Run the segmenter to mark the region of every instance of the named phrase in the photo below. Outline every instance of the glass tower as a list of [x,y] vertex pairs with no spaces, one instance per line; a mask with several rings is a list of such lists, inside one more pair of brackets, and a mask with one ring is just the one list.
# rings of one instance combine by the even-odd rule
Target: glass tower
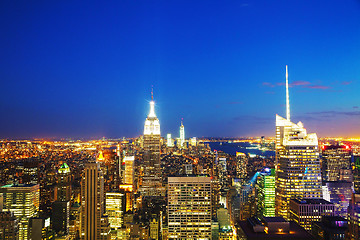
[[276,214],[285,218],[288,219],[289,202],[291,198],[322,198],[321,177],[321,173],[317,135],[314,133],[308,135],[301,122],[295,124],[277,115],[276,116]]
[[275,143],[276,157],[275,167],[276,175],[276,202],[275,211],[277,216],[281,216],[288,220],[289,218],[289,203],[291,198],[322,198],[322,187],[318,140],[316,133],[308,134],[302,123],[303,122],[294,123],[290,121],[290,107],[288,81],[288,69],[286,65],[286,119],[276,114],[276,145]]
[[258,192],[258,211],[259,215],[266,217],[275,217],[275,172],[271,170],[271,174],[261,173],[258,182],[259,187]]

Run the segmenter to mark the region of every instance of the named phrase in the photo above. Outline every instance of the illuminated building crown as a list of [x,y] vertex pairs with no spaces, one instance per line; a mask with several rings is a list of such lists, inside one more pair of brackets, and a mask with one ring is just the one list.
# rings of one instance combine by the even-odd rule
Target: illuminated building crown
[[150,102],[150,111],[146,120],[145,119],[144,131],[144,135],[160,135],[160,124],[158,119],[155,113],[155,104],[153,100],[151,101]]

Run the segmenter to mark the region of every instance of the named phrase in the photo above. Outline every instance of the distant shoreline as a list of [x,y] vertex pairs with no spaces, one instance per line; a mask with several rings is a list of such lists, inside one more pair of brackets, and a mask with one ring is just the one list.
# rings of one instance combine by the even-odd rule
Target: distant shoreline
[[210,142],[208,143],[212,151],[217,150],[219,150],[228,154],[235,156],[236,152],[240,152],[248,154],[253,156],[256,155],[266,157],[274,157],[275,155],[275,151],[267,150],[262,150],[257,147],[255,147],[251,144],[246,142],[235,143],[221,142]]

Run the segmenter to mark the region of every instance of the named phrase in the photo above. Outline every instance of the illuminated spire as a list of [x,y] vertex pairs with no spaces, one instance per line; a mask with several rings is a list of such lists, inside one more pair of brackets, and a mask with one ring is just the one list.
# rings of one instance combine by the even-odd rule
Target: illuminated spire
[[152,85],[151,94],[150,109],[150,111],[148,117],[151,118],[156,118],[156,116],[154,106],[155,104],[153,98],[153,87]]
[[150,102],[150,110],[147,118],[145,121],[144,131],[144,135],[148,135],[153,134],[160,135],[160,124],[158,119],[155,113],[155,103],[153,99],[153,89],[151,92],[151,98],[152,98]]
[[154,106],[155,104],[153,100],[151,101],[150,102],[150,111],[148,117],[151,118],[156,118],[156,116]]
[[289,122],[290,120],[290,110],[289,95],[289,91],[288,76],[288,67],[286,64],[286,117]]

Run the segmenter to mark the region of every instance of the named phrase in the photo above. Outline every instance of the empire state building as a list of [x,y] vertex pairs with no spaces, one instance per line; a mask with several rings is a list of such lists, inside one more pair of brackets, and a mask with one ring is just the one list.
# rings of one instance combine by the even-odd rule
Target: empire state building
[[144,153],[143,158],[144,162],[144,166],[141,191],[144,196],[157,196],[161,195],[162,190],[161,177],[160,154],[160,137],[161,139],[160,130],[160,123],[155,113],[155,103],[152,96],[152,100],[150,102],[150,111],[145,121],[144,130],[144,143],[143,141]]

